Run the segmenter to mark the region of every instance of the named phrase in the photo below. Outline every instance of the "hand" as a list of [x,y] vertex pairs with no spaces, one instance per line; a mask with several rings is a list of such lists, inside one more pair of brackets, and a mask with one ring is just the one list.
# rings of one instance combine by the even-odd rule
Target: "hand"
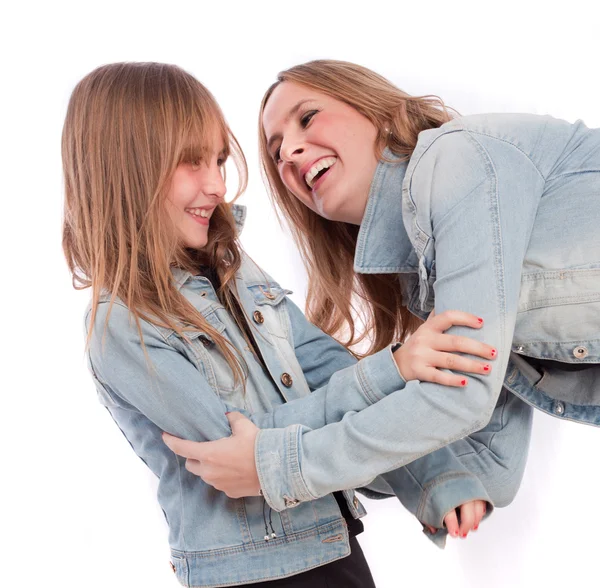
[[260,485],[255,464],[254,451],[255,440],[259,430],[249,419],[237,412],[226,414],[233,432],[230,437],[214,441],[204,442],[195,442],[178,438],[167,433],[163,433],[163,441],[176,454],[186,458],[186,469],[192,473],[202,478],[204,482],[223,492],[231,498],[238,498],[246,496],[255,496],[260,494]]
[[[481,500],[475,500],[464,504],[448,513],[444,519],[444,523],[450,536],[466,538],[471,530],[477,531],[479,524],[486,512],[486,502]],[[437,530],[429,525],[425,525],[433,535]],[[460,513],[457,515],[457,510]]]
[[415,380],[426,381],[448,386],[466,386],[468,382],[465,376],[443,372],[440,368],[449,369],[455,371],[489,375],[492,369],[491,364],[479,362],[451,352],[457,352],[481,357],[490,360],[494,360],[498,352],[492,347],[468,337],[443,334],[452,326],[459,325],[479,329],[483,324],[483,320],[469,313],[458,311],[446,311],[438,315],[431,314],[428,318],[393,355],[400,372],[406,381]]

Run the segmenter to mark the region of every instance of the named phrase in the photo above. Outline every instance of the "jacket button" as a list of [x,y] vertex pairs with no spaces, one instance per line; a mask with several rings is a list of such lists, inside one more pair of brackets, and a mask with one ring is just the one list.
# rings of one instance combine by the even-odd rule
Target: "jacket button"
[[587,348],[583,346],[577,346],[573,351],[573,355],[578,359],[583,359],[588,356],[589,353]]
[[357,497],[358,496],[354,496],[353,500],[353,504],[356,509],[358,509],[359,505],[359,501]]
[[301,502],[297,499],[294,499],[284,495],[284,503],[287,508],[292,508],[297,506]]
[[518,345],[515,350],[516,352],[521,353],[524,351],[524,346],[522,345]]
[[257,310],[258,311],[254,311],[253,315],[253,319],[255,323],[259,324],[263,324],[264,322],[264,317],[262,313],[261,312]]
[[202,334],[199,338],[203,345],[207,348],[211,347],[213,343],[209,338],[203,335]]
[[565,408],[564,404],[561,402],[556,402],[553,409],[555,414],[560,416],[564,414]]
[[283,373],[281,376],[281,380],[282,384],[288,388],[292,387],[293,381],[293,380],[291,376],[287,373]]
[[265,297],[270,300],[274,300],[275,299],[275,295],[268,291],[264,292],[263,292]]

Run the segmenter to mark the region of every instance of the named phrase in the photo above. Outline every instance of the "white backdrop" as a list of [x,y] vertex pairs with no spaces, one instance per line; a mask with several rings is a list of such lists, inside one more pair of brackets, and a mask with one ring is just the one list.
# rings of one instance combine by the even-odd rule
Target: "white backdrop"
[[[191,71],[215,94],[248,156],[251,185],[241,201],[250,208],[243,243],[250,254],[285,286],[295,290],[294,300],[302,305],[306,278],[292,243],[276,224],[258,174],[256,139],[257,111],[262,94],[280,69],[308,59],[326,57],[355,61],[375,69],[412,94],[437,93],[460,112],[521,111],[552,114],[572,121],[582,117],[589,126],[600,126],[597,23],[589,2],[570,1],[554,11],[548,2],[434,2],[412,3],[369,1],[361,6],[347,2],[132,2],[31,2],[3,9],[0,48],[2,71],[0,120],[3,209],[0,232],[2,264],[2,352],[0,574],[0,587],[176,587],[169,565],[165,525],[154,497],[155,482],[98,403],[83,358],[82,317],[88,294],[72,290],[60,247],[62,200],[60,134],[68,97],[75,83],[95,66],[118,60],[173,62]],[[434,587],[599,585],[597,558],[600,431],[536,414],[530,458],[521,491],[511,507],[499,510],[468,539],[450,541],[446,551],[437,550],[420,532],[420,527],[395,500],[367,502],[366,531],[360,538],[379,588]]]

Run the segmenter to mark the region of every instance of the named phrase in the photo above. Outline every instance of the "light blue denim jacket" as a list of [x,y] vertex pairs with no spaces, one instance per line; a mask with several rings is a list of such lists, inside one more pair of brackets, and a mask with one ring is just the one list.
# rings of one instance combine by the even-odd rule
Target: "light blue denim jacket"
[[[354,269],[361,273],[396,273],[408,308],[423,319],[435,307],[436,313],[455,308],[484,317],[483,329],[452,328],[453,333],[474,337],[497,347],[498,353],[491,376],[471,375],[466,390],[415,381],[371,407],[321,429],[297,426],[261,430],[257,438],[256,453],[263,490],[273,508],[285,508],[284,495],[301,501],[314,499],[337,488],[337,476],[354,488],[363,485],[368,477],[397,468],[458,439],[455,454],[469,460],[469,447],[479,452],[480,462],[469,462],[484,481],[496,453],[518,473],[524,465],[526,442],[515,432],[513,454],[510,435],[497,435],[506,415],[514,413],[528,431],[531,410],[505,390],[509,389],[529,404],[562,418],[600,425],[600,130],[536,115],[482,115],[460,118],[421,134],[409,162],[387,162],[393,154],[386,152],[375,173],[357,244]],[[342,448],[326,456],[319,449],[325,444]],[[364,465],[348,475],[352,461]],[[270,424],[282,427],[275,417]]]
[[[104,296],[99,306],[88,352],[88,360],[99,398],[138,455],[159,478],[158,499],[168,522],[172,561],[178,580],[185,586],[227,586],[289,576],[349,555],[348,528],[331,493],[310,502],[303,502],[270,518],[263,498],[230,499],[185,469],[185,460],[172,453],[161,440],[162,431],[197,441],[217,439],[231,434],[225,412],[237,409],[268,426],[276,410],[278,422],[317,427],[363,411],[404,386],[389,348],[357,363],[343,347],[309,323],[280,286],[245,257],[236,279],[241,303],[266,366],[266,371],[256,360],[226,309],[220,304],[208,279],[175,270],[176,285],[196,309],[241,352],[249,368],[245,389],[235,384],[231,370],[207,333],[190,333],[188,342],[170,330],[141,321],[145,352],[136,326],[124,304],[117,299],[109,314],[110,296]],[[374,480],[374,490],[395,494],[423,520],[473,498],[491,500],[482,482],[468,470],[469,464],[446,449],[415,463],[414,470],[393,472],[388,479]],[[348,481],[365,467],[360,456],[348,455],[346,440],[338,435],[321,445],[319,454],[339,455],[343,472],[339,490],[353,487]],[[351,490],[344,491],[352,516],[361,517],[366,512]],[[293,437],[285,436],[278,450],[293,451]],[[339,466],[326,477],[331,485]],[[244,210],[234,208],[241,225]],[[85,323],[89,332],[91,314],[88,308]],[[459,477],[463,485],[445,482]],[[274,531],[277,536],[266,541],[264,536]],[[367,483],[375,476],[358,476]],[[259,463],[264,457],[258,447]],[[369,448],[369,438],[361,441]]]

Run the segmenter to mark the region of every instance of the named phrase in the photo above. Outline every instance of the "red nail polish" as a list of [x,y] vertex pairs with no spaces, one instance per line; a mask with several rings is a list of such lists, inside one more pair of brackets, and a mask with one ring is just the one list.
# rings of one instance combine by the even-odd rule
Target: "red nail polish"
[[491,354],[492,357],[495,357],[497,353],[497,350],[496,349],[492,349]]
[[478,319],[477,319],[480,324],[484,323],[483,322],[483,319],[478,317]]
[[227,415],[231,413],[229,411],[224,414]]
[[490,370],[490,366],[486,364],[486,365],[483,366],[483,371],[488,372]]
[[462,535],[462,538],[466,538],[467,536],[466,532],[465,534],[464,532]]
[[466,379],[462,379],[464,380],[461,380],[461,384],[462,386],[466,386],[467,382]]

